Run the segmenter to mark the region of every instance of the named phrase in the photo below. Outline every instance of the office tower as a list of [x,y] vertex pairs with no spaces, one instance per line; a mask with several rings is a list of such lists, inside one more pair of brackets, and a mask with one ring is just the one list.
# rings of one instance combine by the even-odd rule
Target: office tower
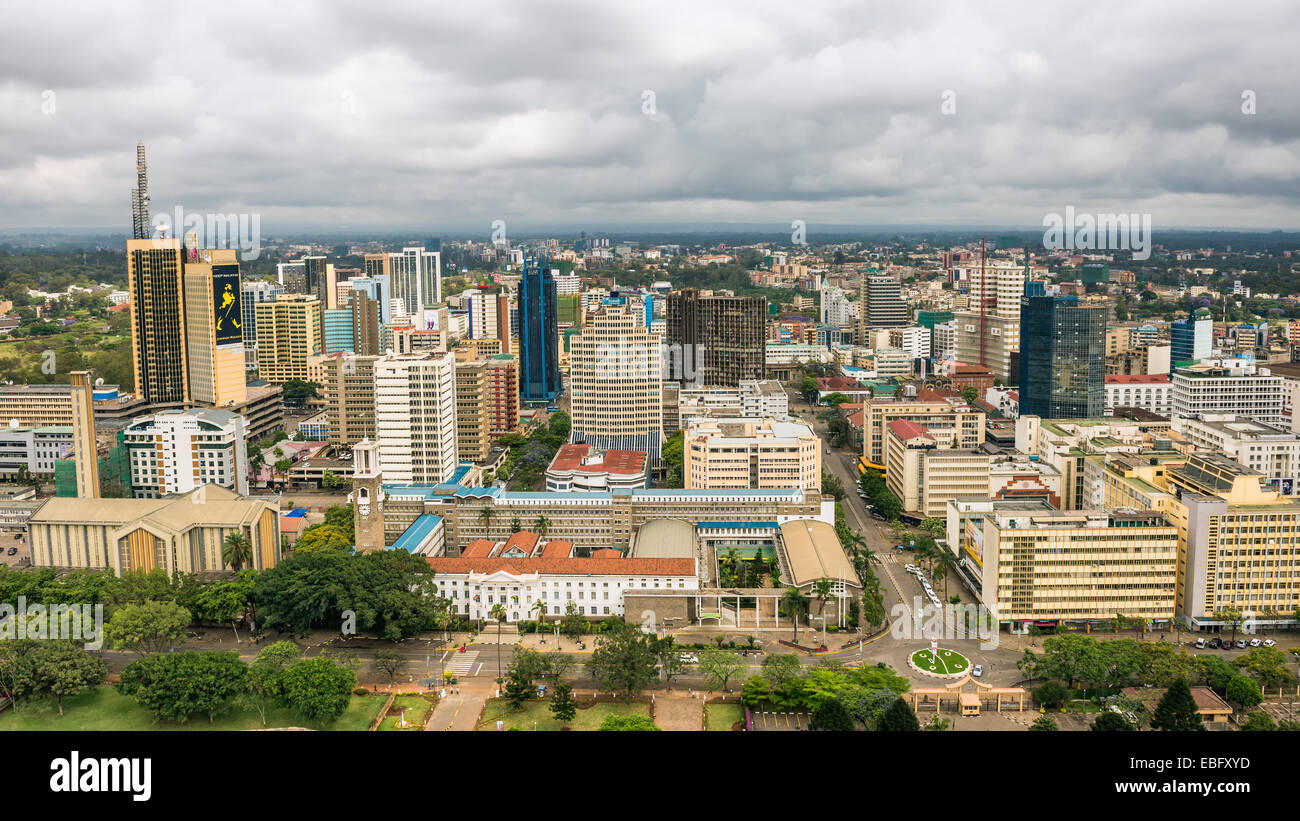
[[859,344],[863,344],[868,329],[893,327],[907,324],[908,314],[901,297],[901,286],[897,276],[880,272],[866,271],[860,275],[859,288],[859,312],[858,316]]
[[424,250],[427,252],[431,252],[440,253],[442,249],[442,242],[440,238],[426,238],[424,242]]
[[355,352],[354,319],[352,307],[337,309],[328,309],[323,311],[322,324],[322,354],[327,355],[339,352]]
[[765,328],[767,305],[765,298],[712,295],[689,288],[669,295],[666,302],[666,329],[669,348],[667,379],[697,386],[738,386],[740,381],[765,378]]
[[455,366],[456,382],[456,421],[458,454],[461,461],[482,462],[488,458],[491,446],[491,429],[488,417],[488,361],[484,359],[461,358],[458,354]]
[[493,441],[518,431],[520,416],[519,367],[517,356],[509,353],[500,353],[487,356],[489,366],[487,376],[489,430]]
[[247,399],[245,371],[240,271],[235,249],[196,249],[197,236],[187,235],[183,281],[184,287],[187,363],[191,400],[196,403],[217,407],[241,404]]
[[183,285],[184,265],[180,238],[127,240],[128,289],[130,293],[133,365],[136,393],[150,405],[181,404],[190,401],[185,337]]
[[437,484],[448,481],[455,469],[457,461],[456,396],[455,360],[453,354],[442,352],[385,355],[374,362],[375,427],[380,467],[387,481],[396,483]]
[[503,316],[501,296],[495,293],[479,292],[469,296],[468,303],[469,338],[474,339],[500,339],[502,326],[508,324],[508,316]]
[[644,314],[621,305],[607,305],[586,323],[582,330],[570,340],[569,379],[573,442],[588,443],[598,450],[632,450],[645,452],[652,464],[658,462],[662,443],[662,401],[663,363],[661,335],[649,331],[644,322]]
[[363,292],[376,303],[380,325],[386,325],[391,323],[393,314],[393,297],[390,277],[386,274],[378,274],[362,277],[356,277],[348,281],[348,285],[355,291]]
[[1211,318],[1191,316],[1186,319],[1172,321],[1170,327],[1171,357],[1172,363],[1193,362],[1207,358],[1211,355],[1213,322]]
[[241,305],[243,338],[245,346],[255,345],[257,340],[256,305],[262,302],[273,302],[279,294],[284,293],[285,289],[277,283],[261,281],[244,281],[241,287]]
[[152,232],[145,152],[144,142],[138,142],[137,147],[136,169],[137,175],[137,187],[131,190],[132,234],[133,239],[148,239],[152,236]]
[[304,282],[304,288],[303,293],[317,297],[320,301],[323,310],[333,307],[329,293],[332,289],[329,285],[327,257],[322,256],[305,256],[300,261],[303,266]]
[[526,401],[550,401],[558,395],[561,389],[558,365],[559,352],[555,286],[549,264],[535,259],[525,260],[524,269],[518,288],[520,384],[522,398]]
[[169,410],[136,419],[124,429],[124,441],[129,454],[134,495],[138,498],[157,498],[172,494],[186,493],[202,485],[215,484],[245,495],[249,492],[245,419],[239,414],[217,409],[193,409],[189,410]]
[[275,301],[256,305],[259,339],[257,357],[259,377],[269,382],[280,384],[290,379],[309,380],[308,357],[320,354],[322,343],[322,318],[319,301],[316,297],[300,294],[282,294]]
[[1286,408],[1289,391],[1282,376],[1273,374],[1269,368],[1257,366],[1254,360],[1212,359],[1184,368],[1175,368],[1171,375],[1172,413],[1177,417],[1203,419],[1212,414],[1228,414],[1248,417],[1256,421],[1282,428],[1288,427],[1291,420]]
[[[440,253],[427,251],[419,247],[408,247],[399,252],[388,253],[388,263],[394,298],[401,300],[407,315],[418,316],[424,309],[433,307],[442,302]],[[370,260],[367,256],[367,274],[371,271]]]
[[74,371],[69,374],[72,391],[72,424],[74,457],[77,471],[77,497],[88,499],[100,498],[100,489],[98,467],[98,457],[93,418],[93,397],[90,371]]
[[351,350],[360,355],[377,355],[381,353],[382,327],[380,313],[381,305],[362,289],[353,290],[348,308],[351,318],[352,343]]
[[375,437],[374,363],[379,357],[375,355],[354,355],[340,354],[328,358],[323,367],[324,377],[321,393],[326,405],[326,416],[329,432],[329,443],[339,446],[350,447],[365,439]]
[[390,255],[385,253],[370,253],[364,255],[363,260],[365,277],[372,279],[379,276],[383,276],[387,277],[390,273]]
[[1021,315],[1021,350],[1019,366],[1020,414],[1056,419],[1102,417],[1105,405],[1105,335],[1106,309],[1102,307],[1080,307],[1076,296],[1037,296],[1024,298]]
[[1026,279],[1024,267],[1011,262],[999,260],[991,262],[981,261],[979,266],[972,268],[967,285],[969,297],[967,310],[954,312],[955,328],[955,357],[961,362],[973,365],[985,365],[998,378],[1010,383],[1018,379],[1019,368],[1015,361],[1021,348],[1021,300],[1026,294]]

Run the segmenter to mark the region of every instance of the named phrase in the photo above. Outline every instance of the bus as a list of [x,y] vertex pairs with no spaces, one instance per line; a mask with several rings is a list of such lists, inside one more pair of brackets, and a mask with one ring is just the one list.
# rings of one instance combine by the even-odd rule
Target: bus
[[882,478],[885,476],[886,470],[885,466],[869,462],[865,457],[860,457],[858,461],[857,468],[860,475],[865,475],[868,470],[879,472]]

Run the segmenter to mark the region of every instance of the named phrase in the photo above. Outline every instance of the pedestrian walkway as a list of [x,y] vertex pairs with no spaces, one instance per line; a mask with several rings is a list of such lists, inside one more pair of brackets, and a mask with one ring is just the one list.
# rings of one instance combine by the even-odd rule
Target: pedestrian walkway
[[478,719],[488,698],[492,697],[496,685],[488,679],[471,680],[449,689],[444,689],[445,694],[439,700],[432,714],[426,722],[425,731],[475,731]]
[[477,663],[479,651],[475,650],[469,650],[463,653],[452,650],[450,658],[445,663],[445,670],[450,671],[458,677],[470,676]]

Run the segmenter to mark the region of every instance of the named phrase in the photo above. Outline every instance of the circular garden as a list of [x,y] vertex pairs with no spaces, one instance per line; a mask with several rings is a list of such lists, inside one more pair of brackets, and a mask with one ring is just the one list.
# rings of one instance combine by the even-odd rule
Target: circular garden
[[956,651],[940,647],[936,653],[932,653],[928,648],[914,652],[909,658],[911,665],[918,671],[941,677],[954,677],[965,674],[970,668],[970,662],[966,657]]

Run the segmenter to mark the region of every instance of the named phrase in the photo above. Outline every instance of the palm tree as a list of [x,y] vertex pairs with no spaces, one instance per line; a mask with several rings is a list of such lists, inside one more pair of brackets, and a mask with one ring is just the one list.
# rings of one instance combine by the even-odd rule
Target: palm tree
[[530,609],[537,611],[538,614],[539,626],[538,632],[540,633],[545,626],[546,605],[544,600],[539,598],[534,603]]
[[534,531],[539,534],[539,540],[544,541],[552,523],[545,515],[540,515],[534,519],[533,524]]
[[833,586],[830,580],[826,579],[815,581],[811,589],[813,595],[819,603],[819,616],[823,621],[823,625],[825,625],[825,606],[831,595]]
[[223,563],[230,566],[236,572],[242,569],[245,564],[251,563],[253,556],[253,546],[251,540],[241,531],[234,531],[227,535],[223,541],[222,554]]
[[497,603],[492,606],[490,610],[490,616],[497,621],[498,629],[498,640],[497,644],[498,668],[497,672],[499,680],[502,674],[501,659],[501,646],[500,639],[502,623],[506,620],[506,609],[503,604]]
[[489,531],[491,522],[495,512],[493,508],[489,505],[481,509],[479,514],[479,518],[485,529],[485,535]]
[[810,600],[795,587],[789,587],[780,599],[782,604],[794,622],[794,632],[792,641],[797,642],[797,622],[799,614],[806,611]]
[[950,572],[958,566],[958,562],[955,556],[946,550],[939,549],[937,552],[935,572],[943,578],[944,582],[944,587],[945,601],[948,597],[948,579]]

